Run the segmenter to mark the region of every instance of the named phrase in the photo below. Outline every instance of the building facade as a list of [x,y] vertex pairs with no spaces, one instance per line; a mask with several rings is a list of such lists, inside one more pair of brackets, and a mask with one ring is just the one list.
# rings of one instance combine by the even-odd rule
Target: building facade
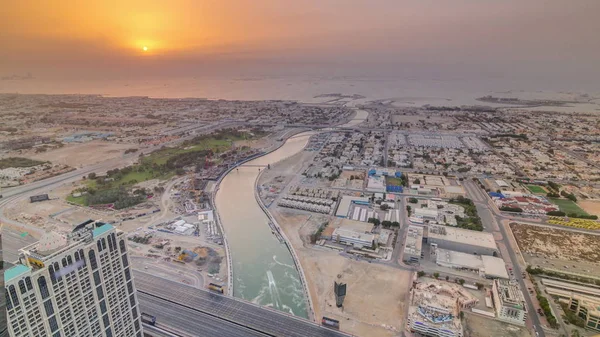
[[139,337],[143,336],[139,307],[130,269],[125,235],[109,224],[89,221],[78,226],[65,237],[55,232],[48,232],[37,242],[20,250],[19,263],[6,271],[5,276],[9,337],[46,336],[56,337],[65,336]]
[[510,284],[508,281],[496,279],[493,281],[492,290],[493,300],[497,319],[514,324],[524,326],[527,316],[526,306],[523,294],[518,286]]

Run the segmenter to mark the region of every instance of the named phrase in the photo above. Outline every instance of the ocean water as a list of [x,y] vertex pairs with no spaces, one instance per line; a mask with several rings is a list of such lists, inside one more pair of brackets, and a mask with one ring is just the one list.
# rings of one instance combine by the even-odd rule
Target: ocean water
[[468,105],[485,105],[475,99],[487,95],[526,98],[567,98],[578,97],[584,93],[588,94],[590,102],[574,109],[561,109],[565,111],[580,110],[593,111],[600,107],[600,91],[589,91],[569,89],[561,90],[561,83],[545,83],[525,82],[503,78],[429,78],[407,77],[354,77],[342,76],[338,77],[316,76],[255,76],[249,77],[219,76],[156,79],[114,80],[78,80],[53,81],[42,79],[0,81],[0,92],[59,94],[97,94],[109,96],[143,96],[173,98],[183,98],[192,97],[212,99],[241,100],[293,100],[309,103],[324,102],[330,99],[314,97],[322,94],[339,93],[349,95],[358,94],[366,97],[366,100],[391,100],[395,106],[449,105],[453,106]]

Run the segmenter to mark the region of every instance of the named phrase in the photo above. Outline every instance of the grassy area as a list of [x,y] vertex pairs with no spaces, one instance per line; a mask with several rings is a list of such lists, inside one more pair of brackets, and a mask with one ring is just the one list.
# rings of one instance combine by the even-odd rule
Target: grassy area
[[547,192],[544,188],[536,185],[526,185],[530,192],[536,194],[546,194]]
[[[185,168],[191,167],[196,169],[208,166],[216,165],[222,161],[220,155],[232,149],[234,141],[258,137],[259,133],[252,135],[234,130],[222,130],[213,134],[199,136],[173,148],[162,148],[144,157],[136,164],[120,169],[109,170],[105,176],[88,176],[86,187],[78,191],[88,191],[89,193],[77,198],[70,196],[66,200],[82,205],[107,204],[113,204],[116,209],[129,207],[144,200],[141,196],[151,193],[151,191],[132,190],[132,186],[138,183],[153,179],[166,180],[178,174],[185,174]],[[240,148],[235,148],[235,151],[240,151]],[[134,195],[139,192],[143,194]]]
[[551,198],[551,203],[552,201],[555,205],[559,206],[560,210],[566,213],[567,215],[571,213],[575,213],[579,215],[590,215],[582,209],[574,202],[570,200],[566,199]]
[[66,199],[69,202],[80,205],[85,206],[86,202],[86,196],[84,195],[77,197],[72,196],[74,195],[68,195]]
[[386,179],[386,183],[387,185],[398,186],[403,186],[403,181],[401,178],[391,177],[389,176],[384,179]]
[[0,159],[0,169],[11,168],[16,168],[31,167],[39,165],[46,163],[46,162],[34,160],[29,159],[20,157],[10,157],[8,158]]
[[207,138],[201,140],[195,144],[189,144],[176,148],[165,148],[154,152],[142,160],[147,163],[159,165],[165,165],[169,159],[177,155],[194,152],[211,151],[215,154],[221,153],[231,149],[234,141],[245,139],[242,137],[237,137],[231,136],[224,139]]

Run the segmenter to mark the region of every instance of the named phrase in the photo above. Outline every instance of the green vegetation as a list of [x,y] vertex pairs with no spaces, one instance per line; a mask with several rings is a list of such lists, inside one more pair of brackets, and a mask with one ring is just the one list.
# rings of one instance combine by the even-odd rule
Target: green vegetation
[[[237,152],[248,151],[247,147],[237,148],[231,152],[233,141],[247,139],[263,134],[256,132],[252,135],[232,129],[225,129],[212,134],[199,136],[184,142],[180,146],[173,148],[164,147],[144,157],[140,155],[140,159],[137,164],[120,169],[109,170],[105,176],[97,176],[93,173],[89,174],[85,188],[74,191],[77,192],[88,192],[80,197],[69,196],[67,200],[74,203],[87,206],[113,204],[114,208],[119,209],[133,206],[144,201],[151,192],[143,190],[137,190],[131,194],[131,186],[141,182],[153,179],[168,179],[176,175],[185,174],[185,167],[194,167],[196,172],[220,162]],[[135,152],[135,149],[129,149],[128,152]]]
[[418,277],[421,277],[425,276],[426,273],[423,271],[418,271],[417,274]]
[[369,218],[368,221],[368,223],[372,223],[376,226],[379,226],[381,222],[380,221],[379,219],[375,218]]
[[565,303],[560,303],[560,305],[564,312],[563,319],[567,322],[576,326],[583,328],[585,328],[585,320],[584,320],[572,311],[570,310],[568,305]]
[[68,195],[66,199],[69,202],[83,206],[85,206],[86,202],[86,196],[84,195],[78,196],[80,197],[75,197],[72,195]]
[[569,274],[552,271],[547,270],[542,268],[533,268],[529,265],[526,270],[529,274],[534,275],[543,275],[556,278],[574,281],[584,283],[598,285],[600,286],[600,279],[591,278],[578,276]]
[[542,194],[546,193],[546,190],[543,188],[539,186],[535,185],[526,185],[526,186],[532,193],[537,194]]
[[516,212],[519,213],[523,212],[523,209],[518,207],[516,207],[502,206],[501,208],[500,206],[500,211],[512,212]]
[[456,216],[455,217],[457,221],[457,227],[460,228],[479,231],[483,231],[483,227],[481,219],[478,215],[476,208],[472,200],[461,196],[450,199],[448,203],[459,205],[465,207],[465,217],[463,218]]
[[410,197],[408,200],[409,203],[413,203],[414,204],[418,203],[418,199],[413,197]]
[[320,238],[324,230],[329,224],[328,220],[320,225],[316,232],[310,236],[311,243],[316,243]]
[[560,210],[564,212],[569,216],[578,217],[583,215],[584,216],[589,216],[589,214],[579,207],[576,203],[571,200],[552,198],[551,197],[551,202],[552,202],[558,206],[559,206]]
[[556,191],[559,191],[560,187],[561,186],[551,181],[549,181],[548,184],[548,186],[552,189]]
[[550,326],[555,329],[558,328],[558,324],[556,318],[552,313],[549,303],[546,297],[542,295],[542,293],[536,288],[536,294],[537,292],[536,298],[537,298],[541,308],[544,313],[546,317],[546,319]]
[[33,160],[27,158],[17,157],[10,157],[8,158],[0,159],[0,169],[13,168],[18,168],[31,167],[43,164],[48,163],[48,162]]
[[405,175],[404,175],[400,178],[389,176],[387,176],[385,177],[386,181],[386,185],[401,186],[408,186],[408,182]]

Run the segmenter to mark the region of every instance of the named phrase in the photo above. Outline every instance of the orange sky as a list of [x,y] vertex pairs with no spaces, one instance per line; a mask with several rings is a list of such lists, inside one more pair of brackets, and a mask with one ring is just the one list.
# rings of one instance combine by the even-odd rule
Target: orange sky
[[[442,1],[432,0],[191,0],[147,1],[139,0],[115,1],[25,0],[5,3],[0,11],[0,75],[30,71],[36,74],[48,71],[100,71],[105,73],[144,66],[144,70],[179,66],[184,63],[191,64],[233,60],[237,63],[250,62],[293,62],[301,64],[340,63],[360,63],[365,65],[426,63],[441,66],[483,66],[501,71],[517,67],[528,69],[532,66],[548,69],[562,68],[575,71],[599,66],[597,57],[600,53],[600,43],[596,33],[600,30],[600,0],[578,0],[574,2],[558,0],[511,0],[497,1],[463,0]],[[148,46],[148,52],[142,53],[142,46]]]

